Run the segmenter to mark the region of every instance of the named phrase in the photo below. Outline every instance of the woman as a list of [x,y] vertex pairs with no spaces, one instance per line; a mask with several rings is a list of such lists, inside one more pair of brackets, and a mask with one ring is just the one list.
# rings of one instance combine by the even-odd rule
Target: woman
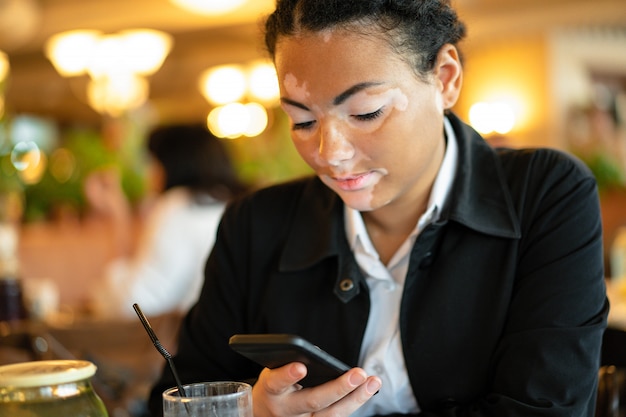
[[[255,417],[308,415],[363,416],[405,414],[428,416],[568,416],[593,414],[600,345],[607,313],[602,264],[601,227],[595,181],[587,169],[567,155],[551,150],[494,150],[450,111],[461,91],[462,68],[458,44],[466,32],[447,0],[378,1],[280,0],[266,24],[266,43],[275,63],[280,84],[282,106],[292,122],[292,139],[300,154],[315,171],[316,177],[268,188],[234,204],[226,211],[205,271],[205,285],[199,301],[185,320],[175,361],[183,382],[231,379],[256,381],[253,388]],[[297,385],[308,370],[297,362],[274,369],[262,369],[229,349],[228,338],[235,333],[293,333],[302,336],[354,368],[333,381],[309,389]],[[166,370],[153,392],[153,409],[157,414],[162,389],[174,385]]]
[[224,147],[205,127],[198,125],[172,125],[157,128],[150,134],[147,144],[150,160],[148,180],[154,200],[141,229],[136,249],[131,247],[132,215],[130,206],[121,188],[119,178],[110,171],[93,173],[85,182],[85,193],[93,208],[112,221],[112,228],[117,236],[114,257],[106,269],[103,283],[94,290],[92,304],[96,314],[103,317],[136,317],[132,304],[137,302],[146,314],[153,316],[173,312],[186,312],[197,299],[203,282],[203,268],[214,240],[218,224],[227,201],[242,190]]

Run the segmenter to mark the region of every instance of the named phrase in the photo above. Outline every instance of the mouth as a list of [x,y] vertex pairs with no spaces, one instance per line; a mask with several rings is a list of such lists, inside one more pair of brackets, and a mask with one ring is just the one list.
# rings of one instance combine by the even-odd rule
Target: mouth
[[367,187],[371,185],[373,180],[374,176],[372,172],[368,172],[360,174],[345,176],[338,177],[330,176],[329,178],[336,184],[338,188],[344,191],[357,191]]

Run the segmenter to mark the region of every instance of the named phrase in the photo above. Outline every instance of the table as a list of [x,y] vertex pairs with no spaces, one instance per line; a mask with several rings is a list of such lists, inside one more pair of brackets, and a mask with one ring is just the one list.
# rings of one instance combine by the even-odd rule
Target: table
[[[0,365],[4,364],[36,360],[61,359],[77,359],[88,360],[94,363],[98,369],[92,380],[95,390],[103,400],[110,415],[122,415],[132,417],[146,416],[147,398],[152,385],[159,376],[166,362],[156,349],[139,320],[104,320],[85,317],[75,317],[70,321],[67,317],[63,320],[45,322],[30,320],[12,323],[0,323]],[[175,354],[177,333],[182,317],[178,312],[148,318],[152,327],[166,349]]]

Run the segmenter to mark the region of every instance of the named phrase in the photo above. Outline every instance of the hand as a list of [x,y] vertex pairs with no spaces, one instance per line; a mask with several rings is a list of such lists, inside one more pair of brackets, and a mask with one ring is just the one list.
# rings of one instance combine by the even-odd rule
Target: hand
[[100,170],[92,173],[88,175],[83,184],[85,197],[94,211],[99,214],[113,219],[125,221],[130,215],[130,206],[122,189],[119,173],[114,170]]
[[112,258],[127,256],[132,253],[133,248],[132,225],[132,211],[131,206],[123,191],[119,174],[116,170],[101,170],[90,173],[85,180],[83,186],[85,196],[94,214],[111,223],[111,231],[113,235]]
[[253,404],[255,417],[322,416],[326,415],[339,416],[348,416],[356,410],[367,401],[380,389],[381,381],[377,376],[368,376],[362,368],[353,368],[337,379],[318,386],[304,389],[297,382],[306,376],[307,370],[305,365],[301,363],[292,363],[276,369],[265,368],[261,373],[257,382],[253,388]]

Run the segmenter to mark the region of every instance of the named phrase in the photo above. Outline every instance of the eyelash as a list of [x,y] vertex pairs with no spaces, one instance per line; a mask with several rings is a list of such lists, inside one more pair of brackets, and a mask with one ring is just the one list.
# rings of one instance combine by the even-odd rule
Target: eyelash
[[373,120],[379,117],[383,114],[384,107],[381,107],[381,108],[371,113],[360,115],[356,115],[354,116],[357,120],[362,121],[368,121]]
[[296,131],[297,130],[303,130],[311,128],[315,122],[316,121],[307,121],[309,122],[297,123],[292,126],[292,130]]
[[[375,119],[379,117],[383,114],[384,108],[385,107],[381,107],[381,108],[373,112],[365,114],[359,115],[354,115],[353,117],[360,121],[370,121]],[[315,123],[315,121],[307,121],[309,122],[297,123],[292,126],[292,130],[305,130],[311,128]]]

